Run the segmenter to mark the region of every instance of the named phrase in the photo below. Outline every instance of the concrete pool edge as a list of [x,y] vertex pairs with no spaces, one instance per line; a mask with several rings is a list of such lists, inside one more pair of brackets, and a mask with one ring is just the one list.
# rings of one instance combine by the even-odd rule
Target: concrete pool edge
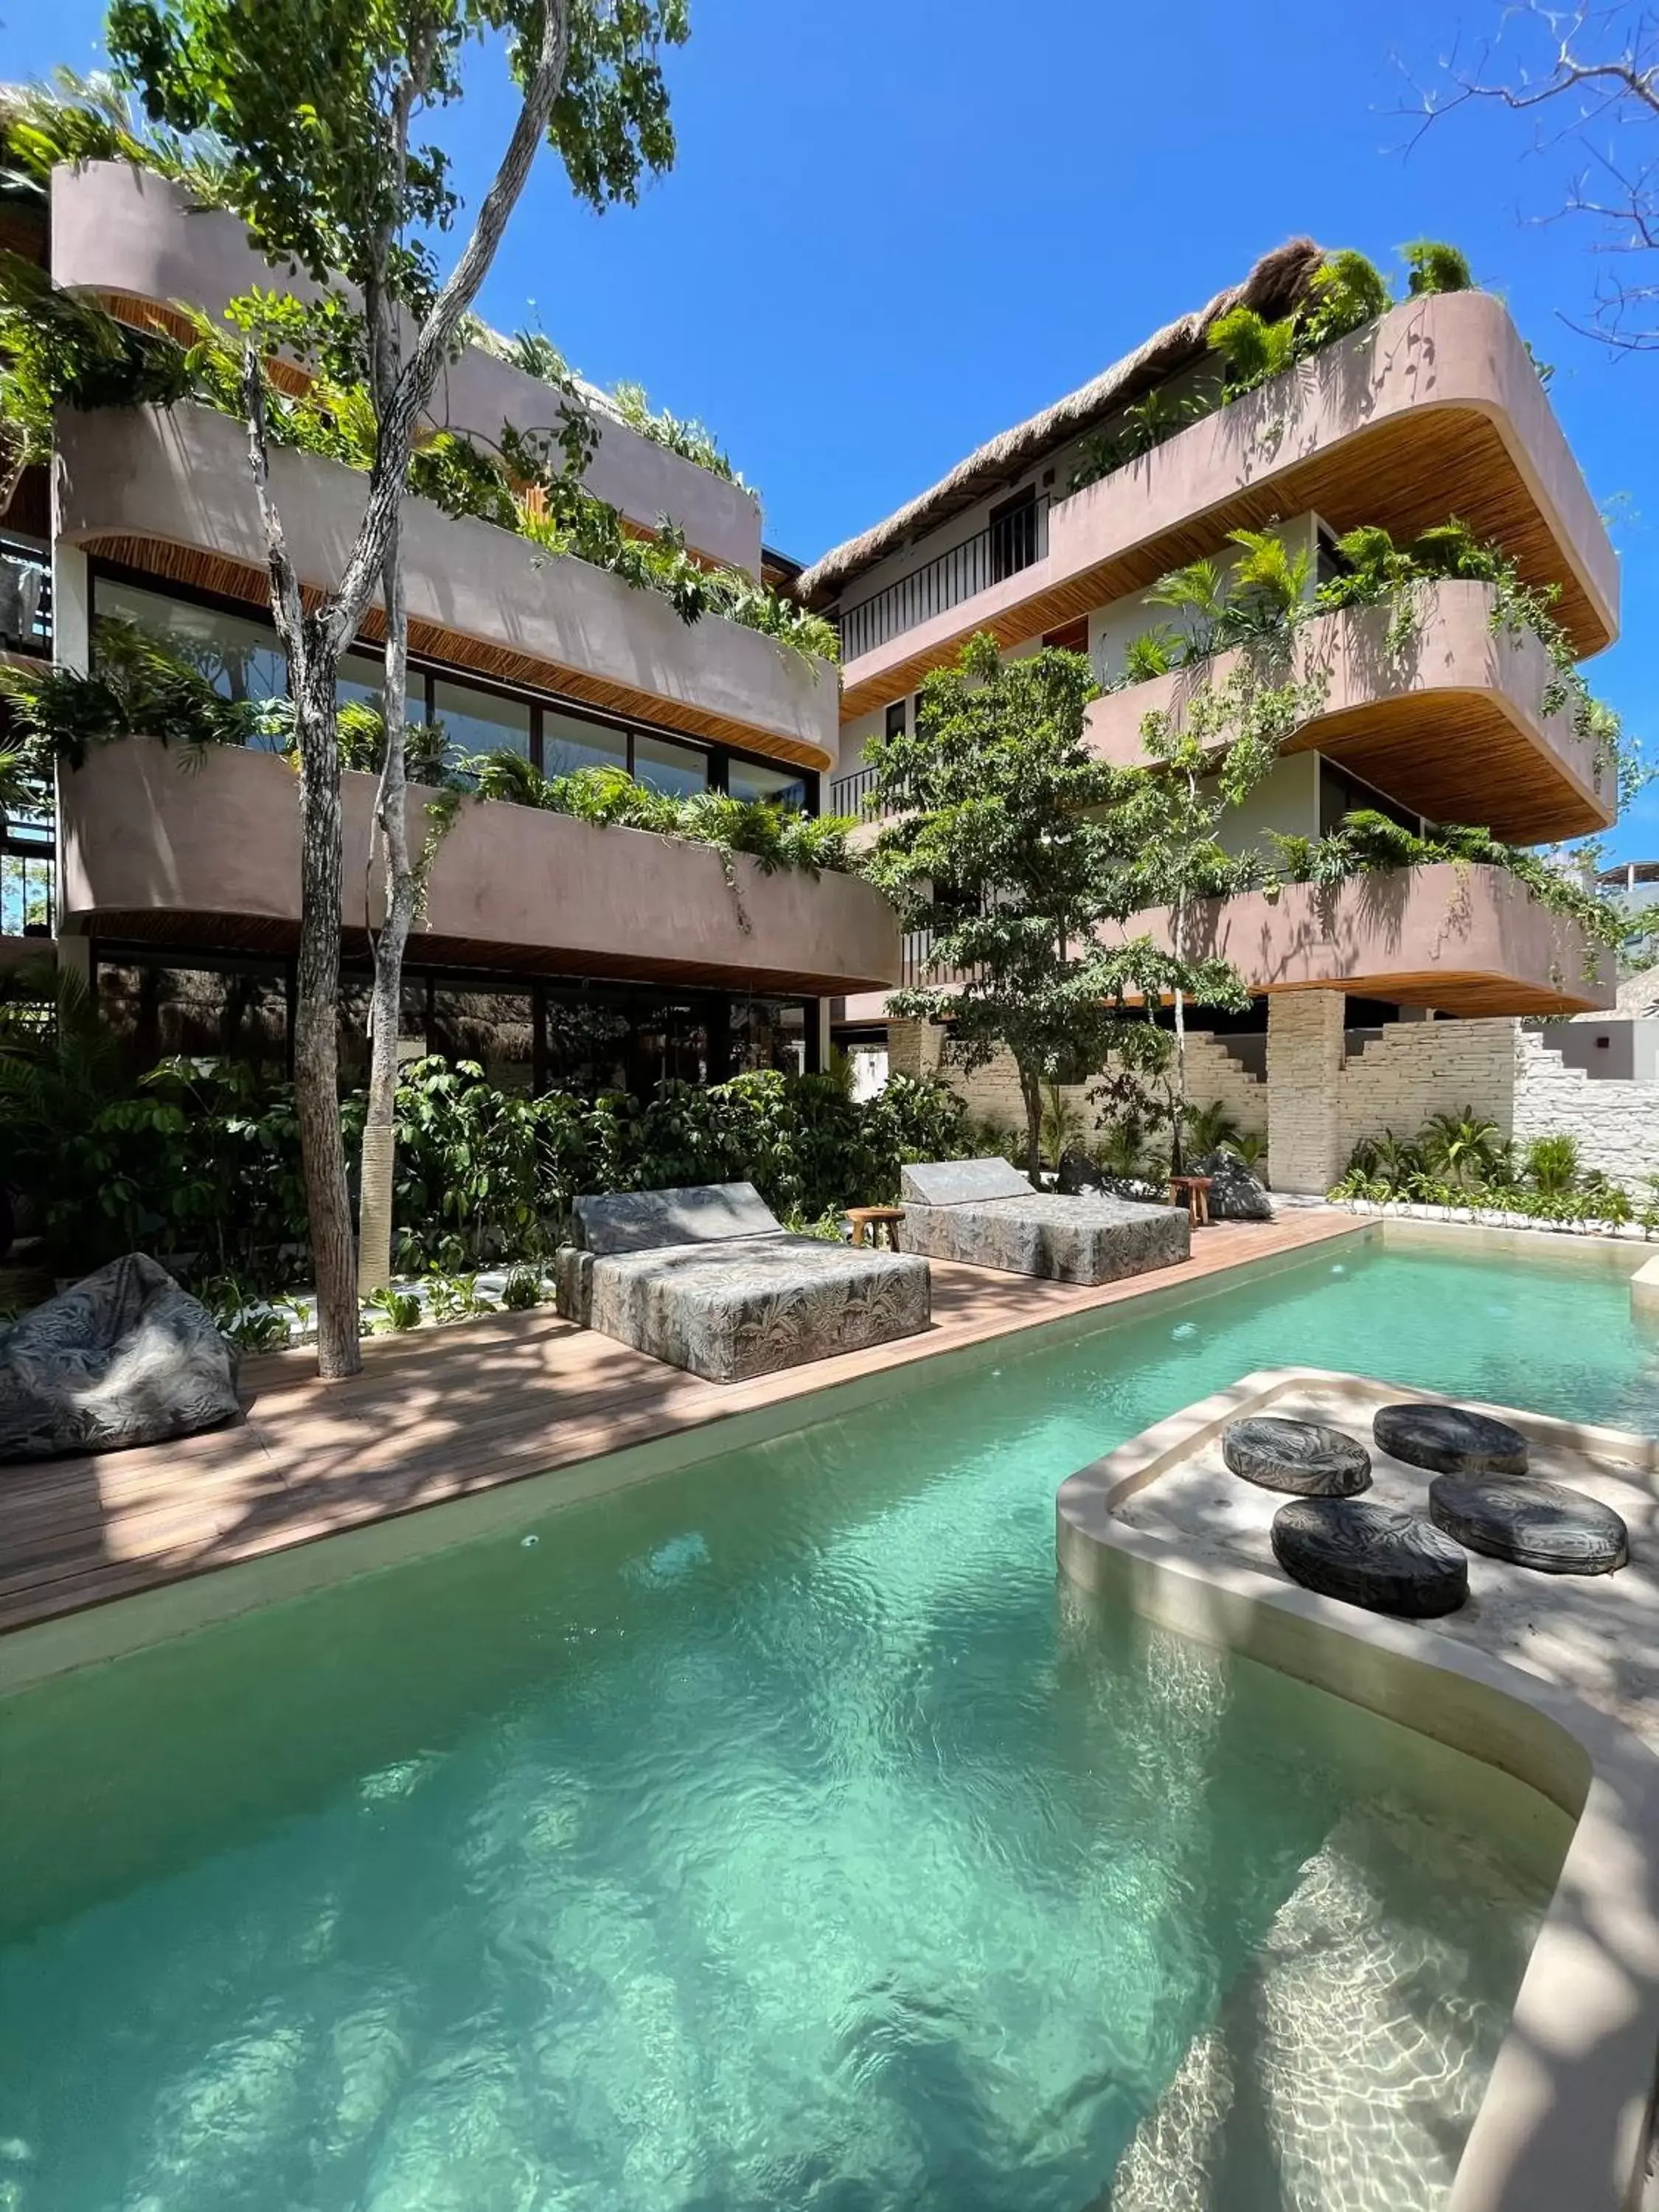
[[[1632,2212],[1642,2192],[1659,2039],[1659,1761],[1630,1730],[1569,1690],[1477,1649],[1329,1601],[1245,1567],[1196,1562],[1171,1543],[1123,1525],[1115,1509],[1232,1420],[1291,1390],[1331,1381],[1328,1370],[1265,1369],[1160,1422],[1067,1479],[1056,1495],[1056,1548],[1062,1573],[1085,1592],[1116,1600],[1159,1626],[1267,1665],[1516,1777],[1573,1820],[1571,1841],[1454,2182],[1447,2212]],[[1504,1409],[1504,1416],[1537,1436],[1624,1449],[1644,1474],[1659,1470],[1659,1442]],[[1345,1376],[1381,1396],[1436,1395]]]

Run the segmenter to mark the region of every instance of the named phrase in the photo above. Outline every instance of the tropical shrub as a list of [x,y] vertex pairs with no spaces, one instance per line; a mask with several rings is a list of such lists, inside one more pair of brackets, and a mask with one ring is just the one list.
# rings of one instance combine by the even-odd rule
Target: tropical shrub
[[[503,1302],[519,1310],[539,1294],[538,1262],[557,1242],[577,1194],[750,1179],[777,1213],[816,1220],[852,1205],[895,1200],[904,1161],[960,1156],[965,1151],[963,1103],[939,1082],[895,1076],[878,1097],[855,1103],[833,1077],[754,1073],[709,1088],[665,1082],[647,1102],[614,1092],[591,1101],[554,1091],[533,1097],[496,1089],[477,1064],[433,1057],[406,1067],[399,1087],[394,1215],[400,1272],[434,1275],[429,1302],[438,1316],[491,1310],[475,1278],[483,1266],[516,1260]],[[112,1040],[69,998],[71,1026],[57,1040],[50,1022],[23,1028],[23,1009],[0,1008],[0,1150],[55,1272],[76,1274],[131,1249],[147,1249],[191,1280],[234,1284],[234,1311],[307,1274],[307,1226],[297,1125],[289,1085],[261,1085],[240,1062],[167,1060],[134,1087],[123,1079]],[[343,1101],[349,1148],[361,1127],[362,1095]]]
[[1622,1224],[1639,1218],[1647,1228],[1659,1226],[1659,1208],[1638,1209],[1628,1192],[1600,1171],[1581,1172],[1577,1141],[1566,1133],[1534,1139],[1516,1170],[1514,1146],[1500,1139],[1495,1124],[1468,1107],[1432,1115],[1415,1141],[1401,1140],[1392,1130],[1356,1144],[1345,1175],[1328,1194],[1333,1199],[1389,1203],[1409,1201],[1466,1211],[1493,1210],[1565,1224]]

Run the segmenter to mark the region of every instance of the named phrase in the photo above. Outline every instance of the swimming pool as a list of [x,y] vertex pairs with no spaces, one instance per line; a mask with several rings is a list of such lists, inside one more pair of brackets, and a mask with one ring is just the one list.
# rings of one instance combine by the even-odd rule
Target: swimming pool
[[1291,2146],[1239,2146],[1238,2200],[1266,2211],[1264,2157],[1286,2207],[1429,2205],[1455,2160],[1565,1838],[1536,1801],[1301,1685],[1083,1608],[1055,1587],[1052,1499],[1062,1476],[1159,1417],[1262,1364],[1334,1365],[1638,1429],[1659,1409],[1656,1347],[1632,1329],[1623,1275],[1349,1249],[1158,1314],[957,1372],[874,1407],[547,1519],[534,1536],[485,1539],[39,1686],[0,1705],[0,2203],[9,2212],[714,2212],[714,2207],[1065,2211],[1146,2204],[1151,2127],[1198,2111],[1247,2014],[1285,2111],[1313,2102]]

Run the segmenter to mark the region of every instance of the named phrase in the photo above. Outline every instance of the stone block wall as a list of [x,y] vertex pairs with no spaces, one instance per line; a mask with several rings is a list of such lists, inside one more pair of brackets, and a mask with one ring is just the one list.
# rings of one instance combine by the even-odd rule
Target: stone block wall
[[[930,1024],[895,1021],[889,1024],[889,1071],[915,1076],[938,1071],[964,1097],[975,1115],[994,1118],[1016,1132],[1024,1129],[1024,1108],[1012,1056],[1001,1051],[986,1066],[966,1073],[940,1058],[944,1031]],[[1200,1108],[1219,1098],[1243,1130],[1265,1134],[1267,1125],[1267,1086],[1238,1062],[1210,1032],[1188,1032],[1187,1048],[1188,1096]],[[1107,1118],[1088,1101],[1089,1085],[1062,1085],[1061,1097],[1082,1118],[1086,1141],[1091,1141]]]
[[[1341,994],[1313,990],[1275,994],[1269,1006],[1267,1081],[1256,1079],[1207,1031],[1188,1036],[1188,1094],[1199,1106],[1221,1098],[1243,1129],[1268,1134],[1270,1179],[1283,1192],[1322,1193],[1340,1176],[1358,1139],[1392,1131],[1411,1139],[1433,1114],[1473,1109],[1522,1146],[1539,1136],[1565,1133],[1576,1138],[1583,1169],[1601,1170],[1645,1200],[1649,1176],[1659,1176],[1659,1085],[1587,1077],[1512,1018],[1392,1024],[1352,1060],[1345,1056]],[[937,1070],[966,1098],[973,1113],[1022,1130],[1024,1112],[1013,1063],[1006,1053],[969,1076],[940,1061],[943,1031],[929,1024],[893,1022],[889,1030],[889,1068],[915,1076]],[[1102,1119],[1080,1085],[1066,1087],[1063,1095],[1081,1114],[1091,1140]]]
[[1330,1188],[1342,1165],[1340,1086],[1343,1068],[1346,998],[1340,991],[1310,990],[1279,994],[1269,1000],[1267,1040],[1267,1094],[1270,1168],[1275,1189],[1315,1194]]
[[1516,1027],[1513,1054],[1516,1073],[1512,1133],[1520,1146],[1544,1135],[1569,1134],[1577,1140],[1582,1169],[1601,1171],[1644,1202],[1650,1198],[1649,1178],[1659,1174],[1659,1085],[1629,1079],[1590,1079],[1582,1069],[1570,1067],[1534,1033]]
[[1477,1115],[1492,1120],[1507,1136],[1513,1125],[1516,1074],[1516,1022],[1509,1018],[1451,1022],[1392,1023],[1357,1056],[1348,1059],[1340,1076],[1340,1171],[1361,1137],[1380,1136],[1389,1128],[1402,1138],[1413,1137],[1432,1115],[1474,1109]]

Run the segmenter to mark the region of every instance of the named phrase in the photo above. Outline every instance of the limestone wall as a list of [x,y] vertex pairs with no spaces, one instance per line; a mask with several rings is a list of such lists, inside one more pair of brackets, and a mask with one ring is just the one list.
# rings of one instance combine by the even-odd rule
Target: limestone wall
[[[889,1024],[889,1066],[891,1072],[916,1075],[937,1070],[965,1098],[973,1115],[995,1119],[1016,1132],[1024,1128],[1024,1109],[1013,1060],[1005,1050],[984,1066],[967,1073],[939,1058],[944,1033],[938,1028],[919,1023],[894,1021]],[[1188,1036],[1188,1093],[1195,1105],[1203,1108],[1219,1099],[1243,1131],[1265,1134],[1267,1126],[1267,1087],[1237,1060],[1211,1033],[1198,1030]],[[1086,1141],[1091,1141],[1107,1118],[1088,1101],[1089,1085],[1062,1085],[1062,1097],[1082,1118]]]
[[1650,1196],[1649,1178],[1659,1174],[1659,1085],[1632,1080],[1591,1079],[1583,1070],[1567,1066],[1536,1033],[1517,1030],[1515,1043],[1516,1080],[1513,1134],[1522,1146],[1546,1134],[1569,1133],[1577,1140],[1581,1165],[1585,1170],[1599,1170],[1645,1201]]
[[1340,1079],[1340,1146],[1343,1167],[1358,1139],[1391,1129],[1401,1138],[1413,1138],[1432,1115],[1473,1108],[1477,1115],[1492,1120],[1507,1136],[1513,1127],[1516,1076],[1516,1024],[1510,1018],[1453,1022],[1392,1023],[1357,1056],[1348,1058]]
[[[1319,991],[1276,994],[1270,1004],[1267,1082],[1255,1078],[1207,1031],[1188,1036],[1188,1091],[1197,1106],[1220,1098],[1243,1129],[1270,1135],[1270,1174],[1275,1187],[1287,1192],[1322,1193],[1342,1173],[1357,1141],[1390,1130],[1408,1139],[1436,1113],[1474,1111],[1523,1146],[1542,1134],[1568,1133],[1577,1140],[1582,1166],[1606,1173],[1645,1200],[1650,1176],[1659,1176],[1659,1085],[1588,1077],[1511,1018],[1393,1024],[1352,1058],[1344,1053],[1342,994]],[[890,1024],[889,1064],[893,1072],[919,1074],[938,1069],[967,1100],[973,1112],[1022,1130],[1024,1114],[1012,1060],[1006,1053],[968,1076],[940,1060],[943,1031],[927,1024]],[[1063,1096],[1083,1116],[1086,1141],[1093,1140],[1103,1118],[1080,1085],[1064,1087]]]

